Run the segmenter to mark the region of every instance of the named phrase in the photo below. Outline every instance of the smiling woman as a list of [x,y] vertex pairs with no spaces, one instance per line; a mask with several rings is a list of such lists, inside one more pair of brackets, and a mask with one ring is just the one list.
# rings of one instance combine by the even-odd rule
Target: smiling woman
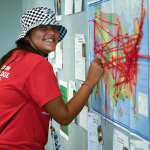
[[69,102],[65,104],[62,97],[52,66],[45,58],[51,52],[55,50],[57,43],[61,41],[65,36],[67,32],[67,29],[58,23],[55,19],[55,14],[49,9],[45,7],[39,7],[26,11],[21,18],[21,26],[22,30],[21,33],[16,41],[17,47],[9,52],[0,59],[0,150],[6,150],[9,146],[9,150],[24,150],[28,149],[33,150],[44,150],[44,145],[46,145],[48,137],[48,133],[49,121],[51,117],[56,121],[62,125],[68,125],[77,116],[84,106],[95,86],[102,76],[104,71],[101,62],[99,58],[94,59],[91,63],[86,80],[79,90]]

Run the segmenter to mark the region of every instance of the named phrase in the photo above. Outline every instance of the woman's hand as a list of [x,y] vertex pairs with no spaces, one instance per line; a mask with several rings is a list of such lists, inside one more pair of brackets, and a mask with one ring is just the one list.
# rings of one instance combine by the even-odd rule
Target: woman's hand
[[94,89],[95,86],[101,78],[104,72],[103,64],[102,63],[100,59],[99,58],[95,58],[91,63],[89,68],[87,78],[85,82],[86,83],[90,84]]

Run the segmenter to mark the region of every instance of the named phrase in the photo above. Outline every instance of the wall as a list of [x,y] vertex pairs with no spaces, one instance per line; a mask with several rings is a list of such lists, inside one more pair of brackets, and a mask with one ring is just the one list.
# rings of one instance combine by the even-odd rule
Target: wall
[[[63,69],[58,69],[58,78],[64,81],[68,82],[68,80],[71,80],[77,83],[76,84],[77,89],[79,89],[79,81],[75,79],[75,60],[74,62],[75,55],[74,50],[75,44],[74,35],[77,34],[85,34],[86,46],[86,56],[89,56],[88,41],[88,16],[87,3],[92,0],[83,0],[83,11],[80,13],[72,15],[66,16],[64,16],[64,8],[65,4],[64,1],[66,0],[62,0],[62,21],[59,22],[64,25],[68,30],[67,36],[64,38],[63,43]],[[53,0],[12,0],[1,0],[0,3],[0,17],[1,21],[0,26],[0,46],[1,44],[0,57],[1,57],[8,51],[15,46],[14,43],[20,33],[20,26],[19,19],[22,13],[29,9],[33,7],[42,6],[50,7],[53,11],[54,9],[54,4]],[[87,131],[82,128],[78,124],[79,121],[77,116],[77,119],[76,124],[72,123],[69,126],[69,142],[67,142],[62,136],[61,138],[62,144],[60,150],[86,150],[88,149],[87,136]],[[130,134],[126,131],[120,128],[115,126],[109,122],[107,120],[106,125],[105,127],[104,123],[105,121],[106,120],[102,119],[102,127],[103,137],[104,141],[103,150],[112,150],[113,144],[113,130],[114,128],[122,132],[128,136],[130,141],[130,138],[134,139],[138,139],[137,138],[130,136]],[[50,133],[48,142],[46,146],[46,150],[52,150],[53,148]],[[54,121],[54,126],[57,132],[59,132],[60,126],[55,122]],[[89,57],[87,57],[86,64],[86,72],[87,74],[89,63]],[[49,62],[54,63],[55,63],[56,59],[54,59]],[[90,107],[89,110],[91,110]],[[90,103],[90,98],[89,101]]]
[[0,0],[0,44],[1,48],[0,53],[0,58],[5,54],[11,49],[14,48],[15,44],[15,41],[18,37],[21,31],[20,21],[20,17],[22,13],[22,1],[20,0]]

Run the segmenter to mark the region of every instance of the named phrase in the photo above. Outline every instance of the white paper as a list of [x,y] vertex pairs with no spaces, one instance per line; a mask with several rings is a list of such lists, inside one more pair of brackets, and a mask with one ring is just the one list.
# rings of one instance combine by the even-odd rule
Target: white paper
[[140,92],[138,92],[138,106],[139,114],[141,114],[147,117],[148,117],[148,95]]
[[76,87],[75,82],[74,82],[70,80],[69,81],[69,90],[68,101],[73,97],[76,92]]
[[60,131],[60,135],[64,137],[67,141],[69,141],[69,137],[61,130]]
[[75,79],[76,79],[80,80],[85,81],[85,62],[81,61],[75,61]]
[[56,47],[56,64],[57,68],[63,69],[62,68],[62,58],[63,60],[62,56],[63,50],[62,49],[61,42],[59,42]]
[[76,39],[75,46],[75,51],[76,49],[75,54],[75,60],[82,61],[82,42],[78,42]]
[[59,79],[59,84],[67,88],[67,82],[63,81]]
[[81,12],[82,10],[82,0],[75,0],[75,13]]
[[55,58],[55,52],[53,51],[54,52],[50,52],[48,56],[50,60],[51,59]]
[[65,15],[73,14],[73,0],[65,0]]
[[125,150],[123,149],[128,150],[129,150],[128,137],[122,133],[114,129],[113,134],[113,150]]
[[102,138],[102,131],[100,130],[97,129],[101,129],[101,119],[100,115],[94,114],[96,113],[88,113],[88,150],[102,150],[103,139]]
[[130,140],[130,149],[133,150],[149,150],[149,147],[147,143],[143,141],[135,140]]
[[85,129],[86,131],[87,129],[88,124],[87,120],[88,112],[88,108],[89,107],[85,106],[84,107],[80,113],[79,116],[79,125]]
[[60,15],[58,16],[56,16],[56,21],[61,21],[62,20],[62,16]]
[[56,75],[58,71],[57,68],[56,64],[52,64],[54,73]]
[[85,59],[82,59],[82,44],[86,42],[85,41],[84,34],[76,34],[75,37],[75,79],[76,79],[80,80],[85,81]]

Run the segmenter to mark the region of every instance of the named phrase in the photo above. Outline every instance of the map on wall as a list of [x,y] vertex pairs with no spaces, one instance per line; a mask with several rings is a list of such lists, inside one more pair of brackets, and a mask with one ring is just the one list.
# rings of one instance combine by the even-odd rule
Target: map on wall
[[91,99],[92,110],[96,111],[108,120],[115,124],[120,126],[128,130],[132,134],[136,135],[150,142],[150,94],[150,66],[149,33],[149,4],[147,0],[101,0],[88,3],[89,35],[90,62],[94,59],[96,55],[101,58],[105,68],[104,76],[101,79],[98,84],[94,89]]

